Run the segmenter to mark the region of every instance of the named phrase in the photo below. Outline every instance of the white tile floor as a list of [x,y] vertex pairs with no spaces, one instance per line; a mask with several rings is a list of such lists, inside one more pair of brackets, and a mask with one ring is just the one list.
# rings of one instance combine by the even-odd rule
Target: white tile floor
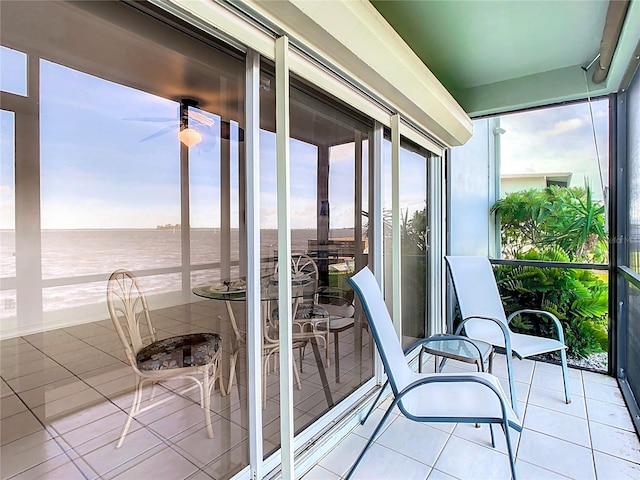
[[[122,347],[110,319],[98,322],[4,340],[0,344],[0,479],[93,479],[102,478],[170,480],[213,478],[229,478],[248,464],[248,418],[246,404],[246,365],[240,360],[232,394],[222,397],[217,389],[212,393],[211,404],[214,439],[208,439],[196,392],[180,398],[159,387],[155,397],[167,396],[171,401],[136,417],[121,449],[114,449],[131,404],[134,382],[132,368],[126,364]],[[228,348],[232,332],[222,303],[207,300],[151,312],[159,338],[198,331],[216,331],[223,336],[223,350]],[[294,428],[301,429],[328,409],[314,356],[307,351],[301,374],[302,390],[294,389]],[[326,371],[335,403],[348,396],[364,379],[371,378],[371,363],[367,342],[363,340],[363,369],[357,368],[354,359],[354,334],[353,329],[340,335],[341,383],[335,381],[334,361]],[[275,450],[280,442],[278,374],[274,373],[267,377],[267,401],[263,416],[264,452]],[[223,376],[228,376],[228,356],[223,353]]]
[[[511,435],[516,457],[516,470],[520,480],[536,479],[545,480],[561,479],[636,480],[640,478],[640,442],[615,380],[602,374],[570,369],[571,404],[565,405],[560,367],[546,363],[515,360],[514,364],[519,410],[525,428],[520,435]],[[492,449],[487,426],[477,429],[472,425],[419,424],[406,419],[396,410],[352,477],[356,479],[418,479],[422,480],[469,479],[510,479],[509,463],[504,438],[500,430],[496,430],[497,447]],[[364,426],[359,425],[305,476],[304,480],[332,480],[342,478],[347,472],[390,403],[388,398],[375,411]],[[505,357],[497,354],[494,370],[508,392]],[[457,362],[449,362],[446,369],[454,371],[473,367]]]
[[[213,441],[206,438],[202,412],[194,399],[171,396],[171,401],[135,420],[122,448],[114,449],[131,402],[133,379],[130,367],[123,363],[122,349],[109,320],[0,342],[0,374],[0,479],[142,479],[165,480],[227,478],[248,463],[248,425],[239,387],[225,398],[214,392],[212,400]],[[520,412],[524,422],[523,434],[513,436],[520,480],[561,478],[622,480],[640,478],[640,444],[616,382],[607,376],[571,369],[572,404],[564,404],[561,377],[557,366],[529,361],[514,361]],[[497,479],[510,477],[504,437],[497,431],[497,449],[490,448],[487,428],[476,429],[469,425],[415,424],[395,414],[356,472],[355,479]],[[358,426],[303,478],[336,480],[345,474],[383,413],[384,402],[364,426]],[[153,319],[162,336],[212,329],[211,304],[206,302],[154,312]],[[297,427],[305,425],[327,409],[311,354],[306,356],[302,390],[294,390]],[[333,365],[327,370],[335,401],[348,395],[359,381],[354,370],[352,333],[345,332],[341,348],[343,382],[333,382]],[[269,400],[263,414],[266,451],[280,443],[277,396],[278,376],[270,375],[267,388]],[[507,389],[505,358],[497,355],[494,370]],[[471,365],[451,361],[446,369],[474,369]],[[220,324],[214,330],[230,335]],[[246,382],[243,371],[239,372],[240,382]]]
[[[155,480],[228,477],[248,463],[247,448],[240,448],[249,436],[245,416],[236,415],[242,407],[238,388],[224,398],[216,390],[212,395],[212,417],[215,439],[210,441],[206,435],[202,411],[194,398],[173,396],[160,386],[155,397],[168,396],[171,401],[140,416],[134,421],[122,447],[114,449],[130,407],[134,383],[131,367],[124,363],[123,349],[109,320],[1,341],[0,446],[0,479],[80,479],[115,478],[136,479],[151,478]],[[218,319],[206,302],[151,312],[160,338],[192,331],[217,331],[229,337],[231,330],[211,322]]]

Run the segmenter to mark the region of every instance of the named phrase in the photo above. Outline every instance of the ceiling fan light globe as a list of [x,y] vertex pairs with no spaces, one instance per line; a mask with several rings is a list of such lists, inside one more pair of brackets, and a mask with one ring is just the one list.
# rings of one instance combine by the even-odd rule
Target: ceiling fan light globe
[[202,135],[197,131],[191,128],[185,128],[178,133],[178,138],[182,143],[188,147],[192,147],[196,145],[202,141]]

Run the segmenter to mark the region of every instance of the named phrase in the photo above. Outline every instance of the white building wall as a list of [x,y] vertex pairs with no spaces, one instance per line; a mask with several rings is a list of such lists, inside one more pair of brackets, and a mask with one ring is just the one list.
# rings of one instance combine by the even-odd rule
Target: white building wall
[[493,160],[495,156],[495,143],[493,139],[493,119],[474,120],[474,135],[465,145],[450,149],[448,185],[448,195],[450,203],[448,223],[449,229],[449,255],[489,255],[494,249],[493,219],[489,212],[495,198],[495,168]]

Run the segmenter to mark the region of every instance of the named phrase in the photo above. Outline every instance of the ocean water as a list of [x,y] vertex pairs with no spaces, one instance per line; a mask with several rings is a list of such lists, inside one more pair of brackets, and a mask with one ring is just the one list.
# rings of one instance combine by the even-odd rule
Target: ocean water
[[[179,229],[106,229],[102,230],[42,230],[41,243],[41,255],[42,275],[43,280],[93,275],[103,276],[104,280],[95,282],[43,288],[43,310],[51,311],[105,302],[106,281],[110,273],[120,267],[135,271],[177,267],[181,266],[181,233]],[[220,229],[191,229],[191,265],[219,263],[221,235]],[[140,277],[146,294],[156,294],[181,291],[181,273],[172,273]],[[0,258],[1,278],[15,277],[15,236],[12,231],[0,231]],[[261,230],[261,256],[266,262],[277,253],[277,230]],[[292,230],[292,249],[294,253],[307,251],[309,240],[316,239],[316,231],[311,229]],[[0,291],[0,318],[15,316],[15,290]],[[191,286],[220,281],[220,273],[217,268],[191,272]],[[231,232],[231,261],[239,261],[239,232],[234,228]],[[331,232],[331,237],[353,237],[353,229],[340,229]],[[232,276],[238,274],[238,267],[232,267]],[[273,268],[272,264],[265,262],[265,269]]]

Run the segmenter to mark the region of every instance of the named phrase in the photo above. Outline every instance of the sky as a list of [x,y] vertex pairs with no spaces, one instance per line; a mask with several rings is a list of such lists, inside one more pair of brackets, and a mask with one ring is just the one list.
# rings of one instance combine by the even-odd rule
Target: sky
[[[40,115],[41,160],[41,203],[42,229],[105,228],[155,228],[159,225],[180,224],[180,192],[178,103],[42,60],[41,65]],[[189,150],[190,192],[190,221],[193,228],[210,228],[220,226],[220,183],[219,116],[199,111],[214,120],[215,126],[193,125],[202,133],[203,141]],[[291,169],[291,222],[292,228],[316,228],[316,195],[317,147],[292,139],[290,143]],[[354,172],[353,168],[354,144],[332,147],[330,154],[330,170],[331,228],[353,227]],[[275,134],[262,130],[260,140],[261,227],[277,229],[275,147]],[[0,228],[13,228],[14,190],[13,115],[3,111],[0,117],[2,129],[0,141],[2,212],[0,219]],[[231,122],[231,183],[232,227],[238,227],[238,124]],[[21,61],[2,46],[3,65],[12,65],[16,68],[2,70],[2,89],[17,92],[26,78],[20,75]],[[168,127],[169,132],[149,138]]]
[[505,115],[500,117],[500,127],[506,131],[501,137],[501,174],[536,173],[554,173],[573,172],[570,186],[584,187],[585,179],[591,187],[595,198],[603,200],[602,187],[608,187],[608,100],[594,100],[591,104],[584,102]]
[[[43,229],[104,228],[154,228],[159,225],[180,224],[180,191],[178,103],[46,61],[41,59],[40,123],[41,153],[41,223]],[[602,198],[597,161],[599,157],[605,183],[608,162],[607,127],[608,109],[606,101],[594,101],[592,106],[599,152],[595,149],[589,105],[584,103],[502,116],[502,173],[574,172],[572,184],[582,186],[586,177],[598,198]],[[202,134],[204,140],[189,151],[191,227],[208,228],[220,226],[220,118],[215,114],[199,111],[214,121],[212,126],[191,122]],[[291,173],[291,227],[296,228],[316,228],[317,146],[293,139],[290,143]],[[329,189],[332,229],[352,227],[354,222],[354,144],[331,147]],[[14,228],[14,146],[13,113],[1,111],[0,119],[0,228]],[[261,227],[277,228],[275,148],[275,134],[262,130],[260,138]],[[416,154],[401,150],[401,206],[410,214],[426,205],[426,169],[424,159]],[[25,59],[18,53],[1,46],[0,55],[3,66],[0,76],[0,89],[26,95]],[[231,122],[231,187],[232,227],[238,227],[238,124]],[[384,206],[390,207],[389,175],[385,175]],[[389,169],[390,143],[385,141],[383,156]],[[169,131],[149,138],[169,127]]]

